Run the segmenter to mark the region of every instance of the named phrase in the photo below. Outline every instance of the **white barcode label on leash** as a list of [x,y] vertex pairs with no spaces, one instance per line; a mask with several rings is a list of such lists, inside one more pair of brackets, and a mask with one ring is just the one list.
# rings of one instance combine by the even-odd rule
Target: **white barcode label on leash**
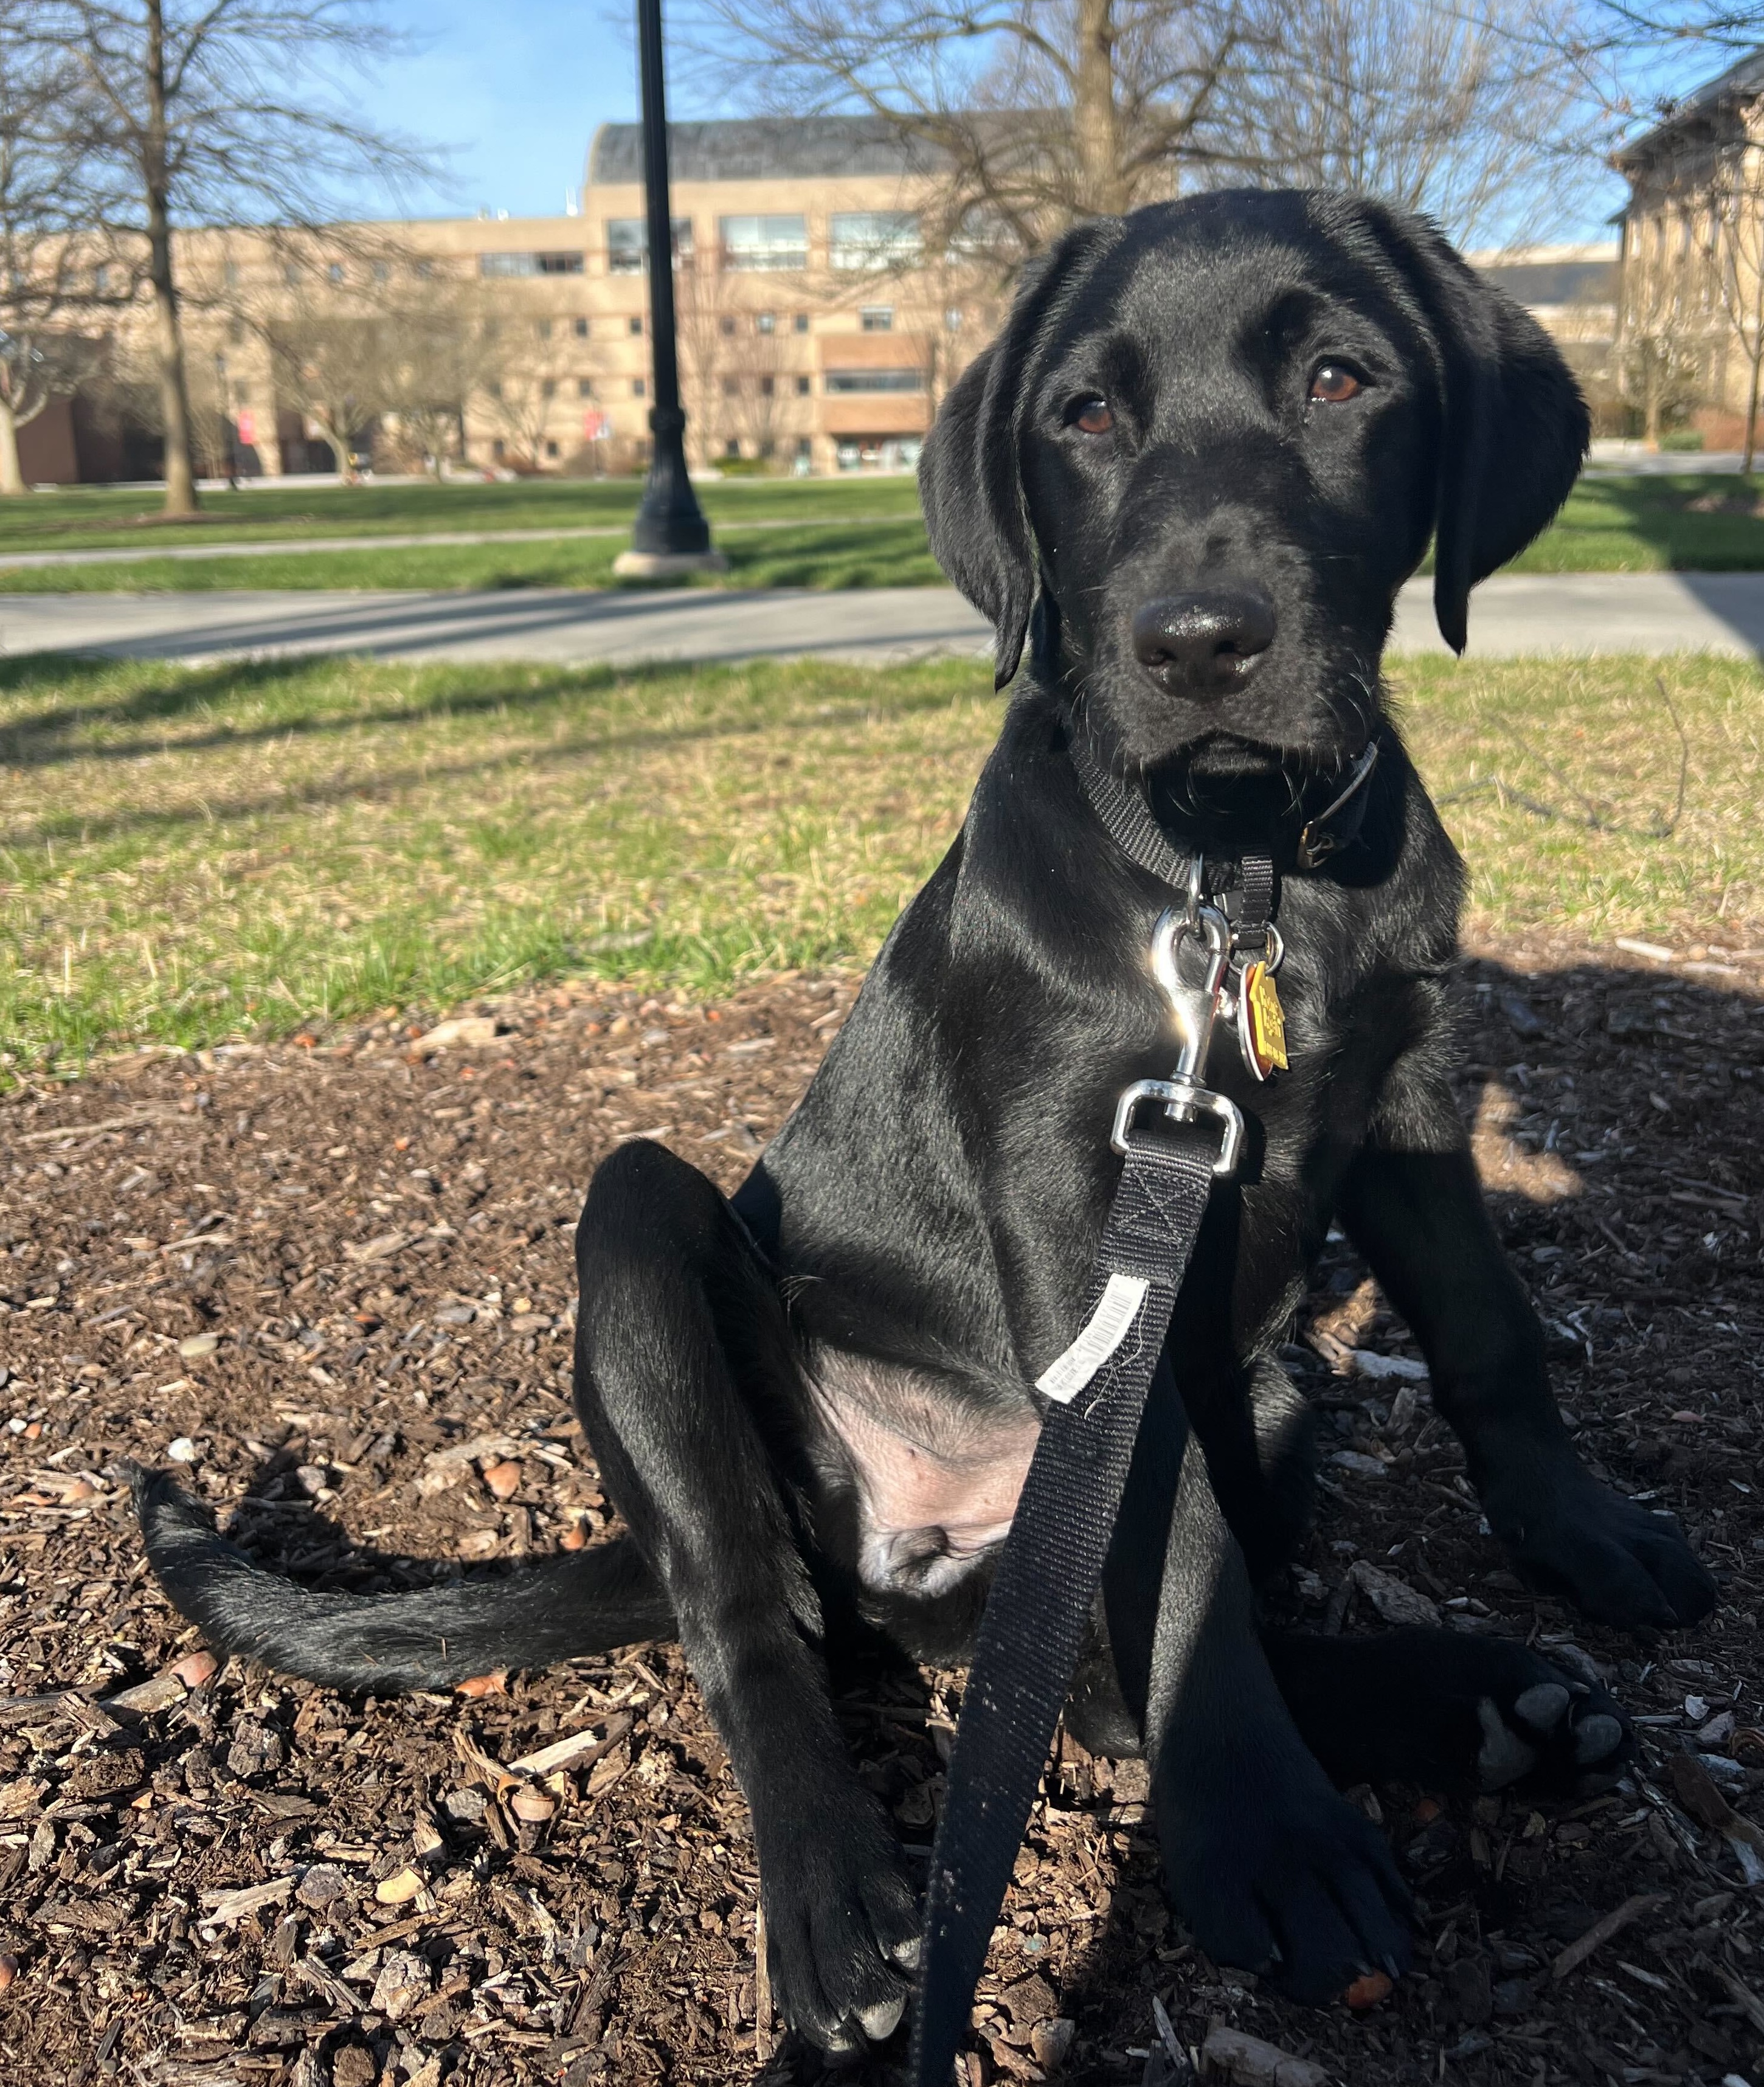
[[1112,1273],[1092,1316],[1074,1342],[1036,1381],[1036,1388],[1049,1398],[1060,1403],[1070,1402],[1118,1349],[1134,1321],[1150,1287],[1147,1279]]

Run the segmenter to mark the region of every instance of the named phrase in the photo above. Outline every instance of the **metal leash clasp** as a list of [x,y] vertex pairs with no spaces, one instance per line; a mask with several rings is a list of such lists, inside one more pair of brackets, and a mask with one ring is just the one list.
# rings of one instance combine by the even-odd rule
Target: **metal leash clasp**
[[[1111,1137],[1113,1150],[1125,1156],[1128,1134],[1136,1108],[1143,1101],[1161,1101],[1168,1116],[1182,1122],[1211,1115],[1221,1125],[1221,1149],[1212,1172],[1222,1177],[1234,1173],[1245,1127],[1241,1113],[1233,1101],[1200,1082],[1232,955],[1232,933],[1224,913],[1202,899],[1198,862],[1191,872],[1188,903],[1183,911],[1166,910],[1156,923],[1151,945],[1151,968],[1172,1008],[1178,1041],[1178,1063],[1168,1080],[1143,1080],[1129,1086],[1119,1097]],[[1198,978],[1185,977],[1185,968],[1200,971]]]

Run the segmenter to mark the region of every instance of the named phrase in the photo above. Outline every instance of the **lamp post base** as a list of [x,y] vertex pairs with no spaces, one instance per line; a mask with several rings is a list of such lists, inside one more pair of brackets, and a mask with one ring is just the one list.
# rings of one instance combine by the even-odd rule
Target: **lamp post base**
[[618,555],[613,565],[615,576],[623,579],[660,581],[702,574],[727,573],[730,567],[727,556],[716,551],[692,552],[648,552],[628,548]]

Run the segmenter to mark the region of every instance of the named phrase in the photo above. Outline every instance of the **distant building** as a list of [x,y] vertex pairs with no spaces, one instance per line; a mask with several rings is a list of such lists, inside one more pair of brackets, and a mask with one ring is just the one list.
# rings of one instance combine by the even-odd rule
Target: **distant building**
[[[997,326],[1000,292],[984,269],[927,246],[920,207],[934,177],[919,153],[881,121],[837,117],[682,123],[671,126],[674,251],[682,382],[694,463],[835,472],[911,468],[942,392]],[[592,140],[579,215],[529,219],[489,216],[338,227],[332,238],[305,234],[292,263],[285,240],[248,228],[203,228],[178,236],[192,404],[204,467],[269,473],[333,468],[339,443],[297,397],[299,355],[273,352],[265,333],[354,327],[367,352],[373,307],[447,301],[494,340],[448,436],[470,465],[546,472],[634,468],[647,455],[650,356],[640,126],[608,124]],[[389,413],[349,436],[406,461],[431,416]],[[87,475],[122,476],[145,454],[140,436],[87,443]],[[117,327],[122,341],[145,337],[144,301]]]
[[1629,183],[1630,196],[1621,215],[1621,261],[1617,356],[1624,391],[1654,437],[1680,421],[1695,420],[1721,446],[1734,441],[1753,373],[1730,314],[1755,309],[1764,253],[1764,51],[1753,52],[1670,106],[1662,119],[1617,152],[1614,163]]
[[[408,466],[443,448],[476,467],[549,472],[631,470],[646,458],[651,377],[640,126],[604,125],[588,147],[579,214],[530,219],[490,216],[346,225],[297,241],[249,228],[211,228],[179,235],[190,392],[202,468],[270,473],[333,469],[342,450]],[[936,156],[877,117],[818,117],[674,123],[670,128],[677,305],[690,450],[697,465],[835,472],[911,468],[942,395],[1000,323],[1005,292],[996,270],[934,233],[944,186]],[[1469,257],[1540,316],[1589,373],[1608,363],[1616,320],[1615,246],[1531,246]],[[35,477],[144,476],[155,467],[152,442],[124,405],[104,416],[76,404],[46,417],[25,467]],[[414,335],[428,307],[434,325],[456,321],[460,339],[425,399],[416,374],[404,373],[404,407],[350,407],[351,342],[365,364],[400,349],[374,313],[408,313]],[[139,301],[117,328],[120,361],[147,335],[147,308]]]

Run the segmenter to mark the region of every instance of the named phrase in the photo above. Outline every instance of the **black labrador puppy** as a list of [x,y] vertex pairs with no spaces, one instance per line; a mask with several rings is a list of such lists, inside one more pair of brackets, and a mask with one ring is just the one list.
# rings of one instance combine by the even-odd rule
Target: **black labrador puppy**
[[[1490,1227],[1452,1094],[1445,975],[1454,958],[1462,867],[1380,702],[1379,664],[1397,591],[1434,540],[1440,627],[1461,648],[1470,588],[1537,535],[1571,487],[1588,432],[1585,406],[1550,339],[1417,219],[1338,194],[1239,192],[1155,206],[1073,230],[1024,283],[1005,330],[954,387],[924,457],[923,501],[939,561],[996,625],[998,681],[1015,684],[1003,732],[950,853],[895,927],[808,1094],[733,1199],[659,1144],[623,1146],[595,1174],[579,1228],[576,1405],[629,1536],[528,1575],[369,1599],[300,1590],[250,1566],[161,1479],[140,1487],[150,1554],[173,1600],[220,1645],[344,1688],[430,1686],[677,1631],[751,1807],[778,2000],[797,2027],[831,2048],[887,2034],[899,2018],[919,1931],[914,1894],[884,1816],[848,1758],[830,1698],[828,1656],[867,1622],[916,1658],[963,1659],[1045,1408],[1035,1380],[1072,1340],[1117,1168],[1108,1133],[1122,1088],[1170,1070],[1169,1014],[1147,962],[1154,923],[1172,895],[1104,832],[1074,771],[1075,736],[1146,799],[1178,851],[1275,860],[1290,1071],[1266,1087],[1215,1050],[1210,1077],[1250,1119],[1245,1164],[1213,1197],[1159,1368],[1070,1718],[1096,1748],[1145,1751],[1171,1895],[1204,1949],[1317,2002],[1408,1954],[1404,1893],[1382,1840],[1330,1785],[1375,1777],[1499,1783],[1608,1766],[1627,1739],[1614,1705],[1515,1643],[1422,1630],[1329,1641],[1262,1632],[1253,1589],[1304,1526],[1311,1474],[1304,1405],[1275,1360],[1313,1258],[1337,1214],[1419,1338],[1492,1528],[1527,1579],[1618,1627],[1684,1625],[1710,1609],[1715,1590],[1670,1519],[1619,1499],[1582,1468],[1553,1402],[1538,1322]],[[1306,870],[1298,840],[1377,745],[1352,843]]]

